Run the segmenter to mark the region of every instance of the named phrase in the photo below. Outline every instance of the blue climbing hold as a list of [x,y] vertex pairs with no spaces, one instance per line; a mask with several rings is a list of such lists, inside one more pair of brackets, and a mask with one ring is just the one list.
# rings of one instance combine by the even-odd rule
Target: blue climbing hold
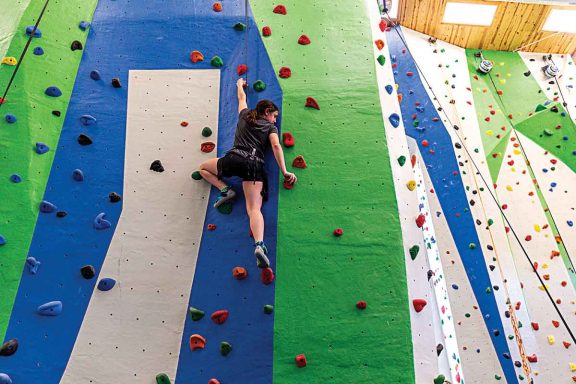
[[80,117],[80,121],[83,126],[90,126],[96,124],[97,121],[96,118],[90,115],[84,115]]
[[50,86],[45,90],[45,94],[51,97],[60,97],[62,94],[61,90],[55,86]]
[[5,121],[10,124],[12,124],[16,122],[17,120],[16,116],[11,114],[6,114],[5,117]]
[[110,278],[104,278],[100,280],[97,287],[99,291],[108,291],[112,289],[115,286],[116,282],[114,279]]
[[[32,33],[32,32],[34,29],[34,26],[31,25],[26,27],[26,33],[29,37]],[[33,37],[39,38],[42,37],[42,34],[39,28],[35,28],[37,29],[34,31],[34,33]]]
[[39,154],[44,154],[49,151],[50,148],[45,144],[40,142],[39,142],[37,143],[36,144],[36,152]]
[[26,259],[26,266],[27,266],[30,273],[32,274],[36,274],[41,263],[33,257],[32,258],[31,256]]
[[2,235],[0,235],[0,246],[2,246],[6,244],[6,240],[4,236]]
[[572,220],[568,220],[567,223],[568,226],[572,227],[574,224]]
[[40,212],[45,213],[51,213],[57,210],[57,207],[53,204],[45,200],[43,200],[40,205]]
[[21,177],[17,174],[14,174],[10,176],[10,178],[11,182],[16,183],[20,183],[22,181]]
[[452,287],[454,290],[458,290],[459,288],[460,287],[456,284],[452,284]]
[[105,213],[101,213],[97,215],[97,216],[94,220],[93,224],[95,229],[101,230],[106,229],[111,227],[111,223],[108,221],[104,219],[105,215]]
[[566,141],[570,140],[569,139],[569,137],[567,136],[563,136],[563,140]]
[[545,106],[546,106],[552,103],[552,101],[551,100],[547,100],[542,104]]
[[393,89],[392,85],[389,85],[389,84],[385,86],[385,88],[388,94],[391,95],[393,93]]
[[11,384],[13,383],[11,379],[8,375],[4,373],[0,373],[0,384]]
[[101,79],[101,75],[100,75],[99,71],[95,70],[92,70],[90,73],[90,78],[94,80],[99,80]]
[[84,179],[84,175],[81,169],[75,169],[72,176],[75,181],[82,182]]
[[400,118],[398,114],[394,113],[389,116],[389,120],[393,127],[396,128],[398,127],[400,122]]
[[422,113],[424,113],[425,109],[423,106],[417,106],[416,108],[417,112]]
[[61,301],[54,301],[43,304],[37,308],[37,312],[39,315],[46,316],[58,316],[62,311],[62,306],[63,306]]
[[391,58],[391,60],[394,64],[397,60],[397,59],[396,55],[392,55]]
[[562,111],[561,114],[562,117],[565,117],[566,116],[566,112],[564,111]]
[[90,23],[85,21],[81,21],[79,24],[79,28],[83,31],[85,31],[90,25]]
[[42,47],[39,46],[34,48],[33,53],[35,55],[40,56],[44,54],[44,51]]

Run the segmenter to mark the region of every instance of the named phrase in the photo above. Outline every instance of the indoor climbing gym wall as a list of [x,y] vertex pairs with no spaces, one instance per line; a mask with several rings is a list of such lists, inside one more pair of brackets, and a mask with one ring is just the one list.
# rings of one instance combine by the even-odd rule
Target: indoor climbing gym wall
[[[10,0],[7,8],[0,4],[0,330],[0,384],[55,383],[206,383],[210,384],[391,383],[570,383],[576,381],[576,304],[575,237],[576,151],[576,66],[569,56],[483,50],[482,55],[494,65],[489,74],[477,71],[482,59],[477,50],[460,48],[388,21],[375,0],[349,1],[336,7],[333,1],[91,0]],[[277,124],[288,169],[299,177],[295,186],[284,182],[270,150],[266,155],[269,190],[262,208],[271,268],[258,269],[240,178],[229,179],[238,196],[216,209],[212,206],[221,193],[202,180],[198,164],[224,155],[233,145],[238,116],[236,80],[246,78],[249,108],[267,98],[280,107]],[[548,77],[544,70],[551,59],[559,70],[557,77]]]

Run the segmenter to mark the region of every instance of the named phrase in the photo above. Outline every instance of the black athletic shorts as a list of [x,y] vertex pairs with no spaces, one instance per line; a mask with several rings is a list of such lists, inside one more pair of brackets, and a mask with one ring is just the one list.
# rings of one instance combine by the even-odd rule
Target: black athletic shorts
[[224,157],[220,158],[217,163],[218,178],[236,176],[241,178],[245,181],[265,181],[265,175],[264,164],[256,160],[251,160],[234,153],[227,153]]

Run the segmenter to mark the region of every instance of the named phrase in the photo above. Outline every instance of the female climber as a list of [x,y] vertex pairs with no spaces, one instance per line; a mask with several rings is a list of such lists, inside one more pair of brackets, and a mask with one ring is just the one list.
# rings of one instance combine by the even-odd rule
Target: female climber
[[236,192],[222,180],[222,177],[229,177],[236,176],[243,179],[242,184],[246,200],[246,207],[250,222],[250,226],[255,242],[255,254],[258,268],[268,268],[270,265],[267,248],[264,244],[264,220],[261,210],[263,198],[267,192],[267,179],[264,165],[264,154],[269,142],[271,146],[277,163],[286,181],[291,184],[296,183],[297,179],[293,173],[287,171],[282,148],[279,139],[278,130],[275,125],[278,114],[278,107],[269,100],[262,100],[258,102],[255,109],[249,110],[247,106],[246,95],[243,89],[246,83],[242,78],[237,81],[237,90],[239,119],[237,124],[233,148],[226,153],[224,157],[207,160],[200,165],[199,171],[203,178],[219,190],[220,194],[214,206],[216,208],[225,202],[229,201],[236,196]]

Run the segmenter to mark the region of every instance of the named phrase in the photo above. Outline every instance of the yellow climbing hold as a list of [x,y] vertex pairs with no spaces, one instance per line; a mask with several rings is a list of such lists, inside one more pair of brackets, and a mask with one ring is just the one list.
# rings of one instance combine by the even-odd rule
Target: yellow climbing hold
[[504,62],[500,62],[499,64],[500,66],[504,66],[506,64]]
[[548,335],[548,341],[549,345],[553,345],[555,342],[555,337],[552,335]]
[[513,153],[516,155],[520,155],[521,153],[521,151],[516,149],[512,151],[514,152]]
[[486,134],[492,136],[494,132],[492,131],[494,130],[488,130],[487,129]]
[[17,59],[14,57],[4,57],[1,62],[2,64],[6,64],[11,66],[15,66],[17,63]]
[[506,84],[506,79],[500,79],[499,82],[501,84]]
[[534,229],[536,232],[540,232],[541,231],[541,227],[537,224],[534,225]]
[[572,363],[569,363],[570,369],[573,373],[574,372],[576,371],[576,364]]
[[511,185],[507,185],[506,188],[508,191],[513,191],[513,189]]
[[406,185],[409,190],[412,191],[416,188],[416,182],[413,180],[409,180],[411,181],[408,181]]
[[511,77],[511,74],[509,73],[506,74],[507,77]]
[[542,266],[543,269],[546,269],[550,266],[546,263],[544,263]]
[[[540,285],[539,284],[538,288],[543,291],[545,290],[544,287],[544,286]],[[550,288],[549,287],[547,284],[545,285],[546,289]]]

